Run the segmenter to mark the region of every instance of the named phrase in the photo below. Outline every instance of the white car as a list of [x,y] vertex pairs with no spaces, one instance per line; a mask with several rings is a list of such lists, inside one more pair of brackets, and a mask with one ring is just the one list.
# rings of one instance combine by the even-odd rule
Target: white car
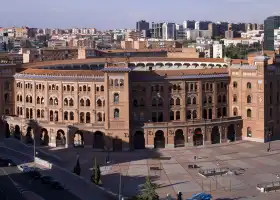
[[18,169],[23,172],[25,173],[28,172],[36,170],[35,169],[26,165],[18,165]]

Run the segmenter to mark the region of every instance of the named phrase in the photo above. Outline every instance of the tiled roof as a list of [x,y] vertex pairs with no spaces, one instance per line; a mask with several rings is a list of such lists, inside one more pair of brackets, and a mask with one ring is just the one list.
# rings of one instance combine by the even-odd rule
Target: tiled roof
[[23,74],[27,74],[40,75],[46,75],[63,76],[102,76],[105,74],[101,71],[97,70],[58,70],[40,69],[27,69],[19,73]]

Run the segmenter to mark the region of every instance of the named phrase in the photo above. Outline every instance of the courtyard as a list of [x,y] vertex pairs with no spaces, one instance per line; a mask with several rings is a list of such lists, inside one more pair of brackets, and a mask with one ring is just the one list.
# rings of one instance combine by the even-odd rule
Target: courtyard
[[[211,193],[215,199],[222,198],[227,198],[271,200],[280,199],[280,192],[261,193],[256,188],[257,184],[269,183],[279,181],[278,176],[280,172],[280,142],[276,141],[271,144],[272,150],[267,152],[268,144],[257,143],[246,141],[240,141],[234,143],[222,144],[203,147],[178,148],[174,149],[145,150],[130,152],[109,152],[110,162],[106,167],[106,161],[107,152],[95,152],[89,148],[73,148],[65,149],[57,148],[45,149],[63,160],[66,168],[72,170],[76,162],[76,155],[80,155],[80,163],[82,170],[81,175],[87,179],[90,179],[94,157],[101,167],[103,187],[115,193],[119,193],[119,186],[121,181],[121,193],[125,196],[130,196],[135,195],[141,185],[145,180],[145,176],[149,175],[155,183],[161,185],[157,191],[161,198],[166,197],[166,193],[175,198],[178,191],[182,192],[184,198],[189,198],[193,194],[201,192]],[[198,174],[199,170],[207,170],[210,169],[243,169],[242,173],[234,174],[235,173],[204,177]],[[196,165],[197,167],[190,167],[190,165]],[[120,172],[122,176],[120,180]]]

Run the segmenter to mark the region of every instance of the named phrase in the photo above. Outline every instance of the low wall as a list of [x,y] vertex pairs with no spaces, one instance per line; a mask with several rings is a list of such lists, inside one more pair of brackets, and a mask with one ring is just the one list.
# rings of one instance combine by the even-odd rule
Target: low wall
[[35,163],[47,168],[48,169],[52,169],[52,163],[49,162],[44,160],[37,157],[35,157]]

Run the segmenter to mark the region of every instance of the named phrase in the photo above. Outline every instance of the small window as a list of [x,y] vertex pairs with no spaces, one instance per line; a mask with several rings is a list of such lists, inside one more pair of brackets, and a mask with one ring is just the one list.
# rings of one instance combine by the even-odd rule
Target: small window
[[233,87],[236,88],[237,88],[238,85],[237,82],[233,82]]
[[249,81],[247,84],[247,89],[251,89],[251,83]]
[[252,113],[251,109],[247,109],[247,117],[250,118],[252,117]]
[[119,109],[115,108],[117,109],[114,109],[114,118],[117,119],[119,118]]
[[247,97],[247,102],[249,105],[252,101],[251,96],[249,94]]
[[252,131],[251,127],[247,127],[247,137],[252,137]]
[[114,93],[114,103],[119,103],[119,94],[118,93]]

